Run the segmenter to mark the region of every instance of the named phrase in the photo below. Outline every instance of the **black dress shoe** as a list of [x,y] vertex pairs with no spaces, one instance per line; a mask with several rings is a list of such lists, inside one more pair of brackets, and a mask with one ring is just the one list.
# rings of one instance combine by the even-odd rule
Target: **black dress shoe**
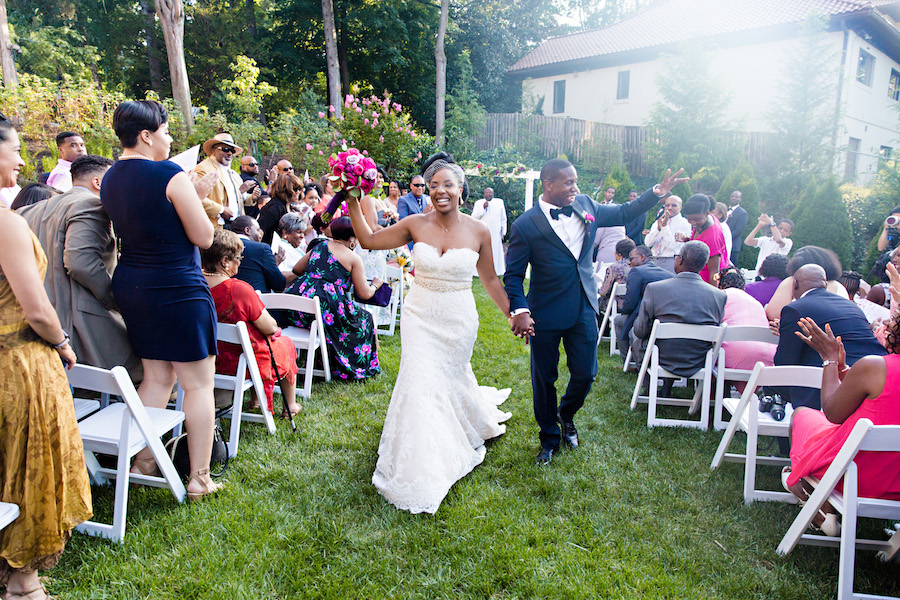
[[536,465],[541,466],[546,465],[550,463],[552,459],[553,451],[552,449],[546,449],[542,448],[536,459]]
[[579,444],[578,436],[576,428],[573,422],[564,422],[560,417],[558,420],[560,425],[561,435],[563,442],[568,444],[572,448],[577,448]]

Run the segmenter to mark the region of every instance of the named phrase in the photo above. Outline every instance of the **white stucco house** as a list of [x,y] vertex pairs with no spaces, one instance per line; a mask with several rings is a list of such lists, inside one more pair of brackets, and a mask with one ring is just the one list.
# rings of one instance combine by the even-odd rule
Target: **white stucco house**
[[900,0],[666,0],[608,27],[548,39],[508,70],[509,75],[523,80],[523,93],[543,101],[543,114],[628,126],[644,125],[657,98],[656,89],[661,54],[674,52],[682,42],[701,36],[716,48],[714,68],[732,91],[728,118],[746,131],[770,131],[766,116],[771,111],[786,61],[796,55],[801,24],[812,10],[828,18],[827,39],[834,49],[834,76],[838,81],[835,105],[841,109],[838,131],[839,164],[834,165],[837,174],[864,184],[872,181],[880,158],[900,153],[900,28]]

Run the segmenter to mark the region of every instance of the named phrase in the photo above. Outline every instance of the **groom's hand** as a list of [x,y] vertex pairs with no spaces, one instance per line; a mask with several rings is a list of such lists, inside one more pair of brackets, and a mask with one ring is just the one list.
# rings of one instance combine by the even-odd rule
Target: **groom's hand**
[[529,312],[524,312],[509,318],[509,320],[512,332],[518,337],[524,337],[527,344],[528,340],[528,336],[534,335],[534,322]]
[[658,184],[657,188],[661,195],[669,194],[677,184],[688,181],[689,177],[680,178],[678,177],[684,170],[683,168],[672,174],[670,169],[668,169],[662,181]]

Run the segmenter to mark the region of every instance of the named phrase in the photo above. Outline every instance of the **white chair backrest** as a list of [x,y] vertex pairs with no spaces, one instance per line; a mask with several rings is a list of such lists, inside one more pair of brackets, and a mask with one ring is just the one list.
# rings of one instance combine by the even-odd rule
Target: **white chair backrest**
[[[900,426],[873,426],[870,421],[870,426],[867,430],[865,437],[861,440],[858,447],[858,451],[881,452],[900,452]],[[854,429],[859,425],[859,421]],[[864,418],[860,421],[866,421]]]
[[819,367],[799,366],[767,366],[761,362],[757,362],[748,381],[747,389],[752,390],[760,386],[781,386],[804,387],[821,389],[823,368]]
[[302,297],[294,294],[280,293],[267,293],[259,295],[268,310],[294,310],[300,312],[311,314],[318,315],[320,311],[318,299]]
[[615,282],[612,289],[611,296],[614,297],[620,297],[625,295],[627,291],[627,285],[621,283]]
[[401,267],[386,266],[385,274],[388,281],[392,281],[401,280],[403,276],[403,271]]
[[722,342],[730,342],[743,341],[768,343],[777,345],[780,337],[773,333],[768,327],[760,326],[752,326],[728,325],[723,338]]
[[[125,369],[121,367],[117,367],[109,371],[78,363],[71,370],[67,370],[66,373],[69,383],[72,387],[114,395],[121,395],[120,383],[116,381],[114,375],[116,368]],[[132,383],[129,377],[128,382]],[[133,382],[131,386],[133,390]]]
[[716,344],[721,340],[726,328],[719,325],[699,325],[679,323],[663,323],[656,320],[654,324],[655,340],[668,339],[687,339],[704,341]]

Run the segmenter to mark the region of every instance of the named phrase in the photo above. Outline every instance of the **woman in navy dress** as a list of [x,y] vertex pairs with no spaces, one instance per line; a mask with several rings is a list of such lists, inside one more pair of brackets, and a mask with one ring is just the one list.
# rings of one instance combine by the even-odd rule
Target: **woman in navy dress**
[[[208,193],[216,178],[215,173],[194,184],[180,167],[167,160],[172,140],[168,132],[167,110],[155,101],[126,101],[118,106],[113,116],[113,127],[122,144],[123,154],[107,173],[101,186],[101,202],[109,214],[121,243],[119,261],[112,280],[113,293],[125,321],[134,351],[142,359],[144,378],[137,391],[143,403],[150,407],[166,408],[176,377],[184,391],[184,408],[191,468],[187,490],[189,498],[197,499],[218,489],[209,477],[209,464],[213,439],[214,413],[213,385],[216,349],[216,313],[211,294],[201,271],[198,247],[208,248],[212,242],[214,229],[199,200]],[[133,471],[146,474],[155,472],[156,466],[151,453],[146,448],[134,458]]]

